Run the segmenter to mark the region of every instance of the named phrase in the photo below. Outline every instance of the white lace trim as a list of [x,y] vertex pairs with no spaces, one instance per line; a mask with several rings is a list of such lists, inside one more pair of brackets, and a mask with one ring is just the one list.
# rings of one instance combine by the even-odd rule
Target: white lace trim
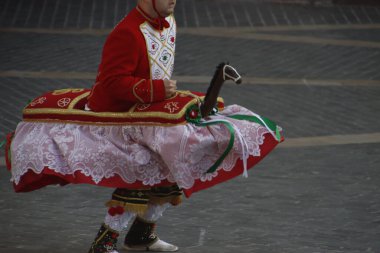
[[[194,185],[195,180],[210,181],[218,175],[220,169],[230,172],[238,159],[243,159],[242,143],[236,137],[233,148],[216,171],[208,174],[204,174],[224,152],[228,144],[230,135],[225,125],[216,125],[205,127],[198,127],[191,124],[170,127],[148,126],[104,126],[50,123],[21,122],[16,129],[16,134],[12,143],[12,180],[15,184],[19,184],[22,177],[28,170],[32,170],[35,174],[40,174],[44,168],[48,167],[57,173],[64,175],[72,175],[78,171],[89,177],[97,184],[103,179],[118,175],[127,183],[141,182],[147,186],[153,186],[160,183],[165,179],[173,183],[177,183],[180,188],[189,189]],[[247,145],[247,151],[250,156],[260,156],[260,146],[264,141],[264,135],[269,132],[265,127],[255,123],[240,120],[228,119],[238,128]],[[251,111],[236,105],[228,106],[220,115],[224,120],[226,115],[239,114],[252,115]]]

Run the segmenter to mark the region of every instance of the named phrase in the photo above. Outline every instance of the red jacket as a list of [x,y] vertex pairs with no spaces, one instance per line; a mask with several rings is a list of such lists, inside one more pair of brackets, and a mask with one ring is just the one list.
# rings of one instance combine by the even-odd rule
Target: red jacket
[[140,25],[148,20],[135,8],[115,27],[108,37],[103,48],[102,59],[98,71],[98,75],[94,86],[88,99],[88,105],[91,110],[96,111],[112,111],[116,112],[123,111],[127,111],[136,103],[149,103],[165,100],[165,90],[163,80],[152,80],[147,50],[146,42],[140,29]]

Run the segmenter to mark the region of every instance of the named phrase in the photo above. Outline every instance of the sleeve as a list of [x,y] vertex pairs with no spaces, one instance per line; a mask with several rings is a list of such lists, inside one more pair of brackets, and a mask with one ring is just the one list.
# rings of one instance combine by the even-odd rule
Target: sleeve
[[[143,61],[142,56],[146,54],[146,46],[144,41],[139,41],[137,36],[127,29],[126,31],[113,32],[108,38],[103,49],[102,62],[99,71],[98,81],[100,85],[103,85],[102,90],[106,90],[109,95],[119,101],[148,103],[161,101],[165,99],[165,89],[163,80],[155,80],[143,78],[136,76],[135,75],[137,67]],[[146,67],[149,75],[149,62]]]

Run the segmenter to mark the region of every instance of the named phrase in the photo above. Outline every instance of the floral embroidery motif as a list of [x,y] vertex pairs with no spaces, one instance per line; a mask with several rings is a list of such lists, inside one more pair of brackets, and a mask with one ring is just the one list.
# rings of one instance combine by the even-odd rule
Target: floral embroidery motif
[[63,98],[57,101],[57,104],[58,106],[63,108],[70,104],[71,100],[70,98],[66,97],[64,98]]
[[154,29],[149,25],[145,23],[140,26],[140,29],[145,39],[148,53],[149,60],[151,68],[151,79],[170,79],[174,69],[174,61],[176,33],[176,25],[173,17],[169,16],[167,19],[171,27],[160,32]]
[[160,57],[160,62],[162,62],[166,67],[168,63],[171,58],[171,55],[168,50],[165,49],[165,51],[164,49]]
[[175,47],[176,35],[176,31],[174,30],[170,30],[172,31],[169,31],[167,42],[167,45],[170,47],[168,48],[174,49]]
[[164,108],[169,110],[170,113],[174,113],[175,111],[179,110],[178,103],[179,102],[170,102],[166,104],[165,104]]
[[44,97],[42,97],[35,99],[31,104],[30,102],[30,106],[34,106],[38,104],[43,104],[46,100],[48,98]]
[[155,69],[153,73],[153,79],[157,79],[155,80],[159,79],[162,79],[162,71],[161,73],[160,69]]
[[156,41],[156,39],[152,36],[148,35],[146,39],[147,40],[148,50],[149,54],[154,55],[160,50],[160,43]]

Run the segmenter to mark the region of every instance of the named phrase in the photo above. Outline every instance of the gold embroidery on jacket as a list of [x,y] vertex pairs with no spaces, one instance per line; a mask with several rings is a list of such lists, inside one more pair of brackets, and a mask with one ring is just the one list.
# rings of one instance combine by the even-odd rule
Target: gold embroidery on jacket
[[145,102],[136,92],[136,88],[138,87],[138,85],[145,81],[147,80],[143,79],[133,85],[132,91],[134,96],[142,103],[146,103]]

